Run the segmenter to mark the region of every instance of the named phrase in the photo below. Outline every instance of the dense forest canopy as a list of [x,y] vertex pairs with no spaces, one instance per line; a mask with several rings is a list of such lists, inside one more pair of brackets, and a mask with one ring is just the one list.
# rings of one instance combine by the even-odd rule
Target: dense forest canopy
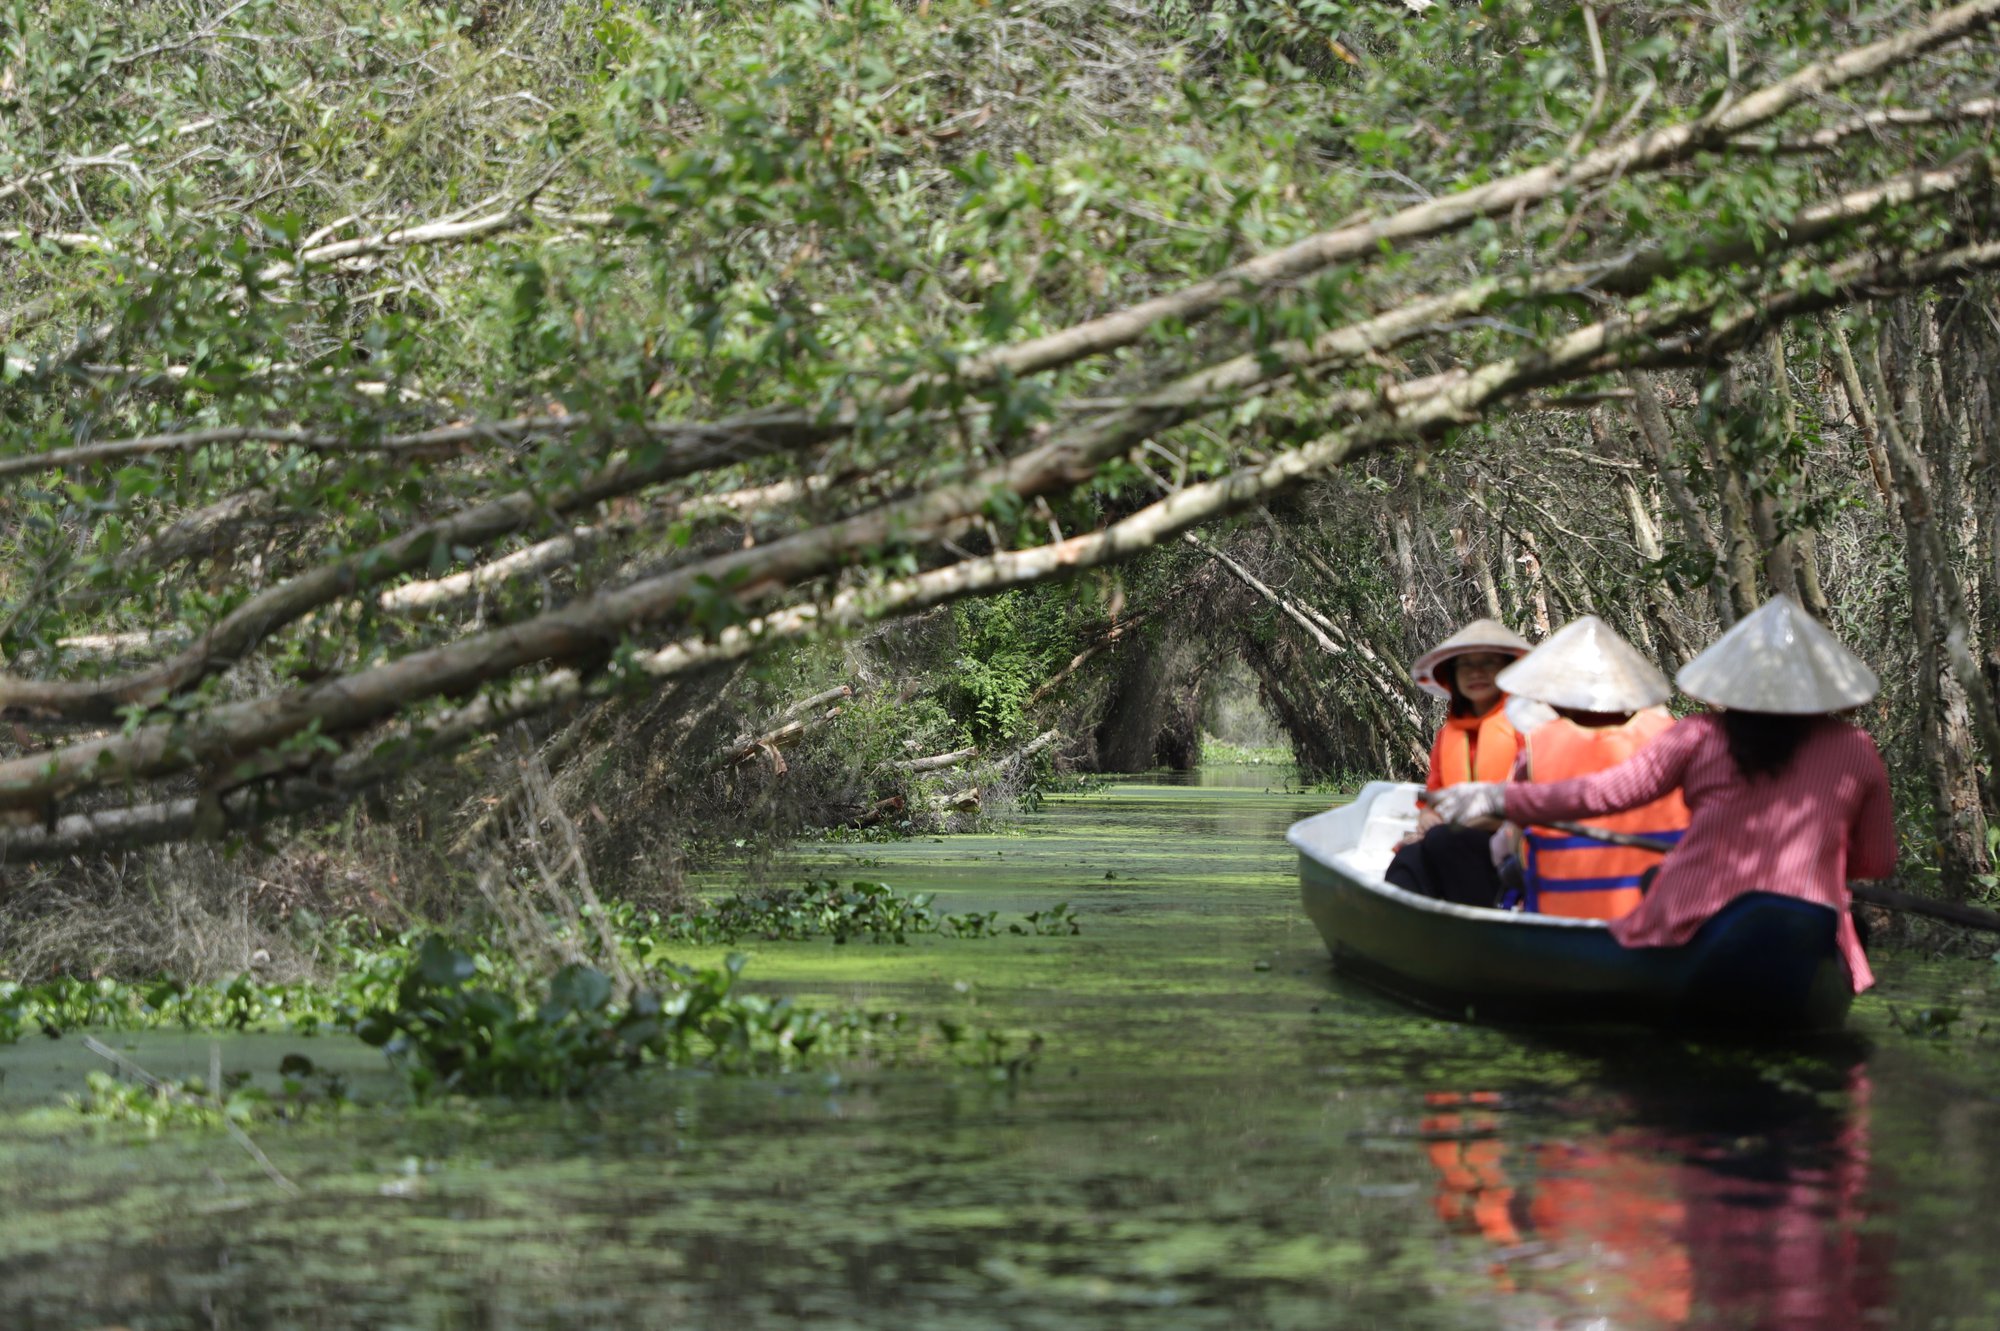
[[[1960,4],[1103,2],[502,0],[463,5],[212,0],[115,7],[17,2],[0,19],[0,708],[0,854],[15,863],[232,834],[451,770],[467,780],[450,832],[489,817],[519,765],[479,761],[496,735],[524,733],[544,777],[590,754],[634,737],[653,747],[643,806],[718,796],[747,760],[775,780],[796,731],[838,712],[875,773],[1084,746],[1103,765],[1150,765],[1218,659],[1242,659],[1310,771],[1407,773],[1431,718],[1405,667],[1420,645],[1479,612],[1538,635],[1578,612],[1603,613],[1671,669],[1771,591],[1791,592],[1867,653],[1892,685],[1873,718],[1959,892],[1989,869],[1987,816],[2000,810],[2000,325],[1992,296],[1996,0]],[[880,786],[847,796],[865,820],[892,798]]]

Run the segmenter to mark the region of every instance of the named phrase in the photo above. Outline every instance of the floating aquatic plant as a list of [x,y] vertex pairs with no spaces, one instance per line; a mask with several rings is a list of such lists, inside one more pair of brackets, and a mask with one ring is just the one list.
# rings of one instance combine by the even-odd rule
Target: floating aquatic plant
[[[826,936],[841,944],[858,938],[902,944],[919,935],[974,938],[1000,935],[998,912],[943,913],[935,907],[933,893],[902,894],[886,883],[816,878],[799,887],[733,894],[686,912],[641,919],[628,907],[620,922],[621,933],[647,935],[658,950],[685,943],[731,943],[747,938],[785,942]],[[1082,930],[1067,902],[1027,914],[1004,928],[1008,934],[1075,935]]]

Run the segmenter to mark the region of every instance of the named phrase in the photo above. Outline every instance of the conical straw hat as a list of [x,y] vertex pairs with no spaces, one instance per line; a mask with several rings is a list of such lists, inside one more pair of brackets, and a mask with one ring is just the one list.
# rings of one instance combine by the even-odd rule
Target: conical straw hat
[[1631,713],[1666,701],[1672,690],[1668,680],[1657,668],[1598,616],[1587,615],[1570,623],[1498,675],[1496,684],[1509,695],[1543,702],[1551,706],[1591,712]]
[[1481,618],[1465,626],[1418,658],[1412,670],[1413,678],[1418,685],[1434,695],[1450,699],[1451,689],[1435,677],[1435,670],[1441,663],[1462,655],[1487,652],[1521,657],[1533,650],[1531,644],[1495,620]]
[[1780,594],[1742,620],[1681,670],[1676,679],[1682,691],[1701,701],[1734,710],[1793,715],[1832,713],[1865,704],[1877,695],[1881,683],[1873,671],[1792,600]]

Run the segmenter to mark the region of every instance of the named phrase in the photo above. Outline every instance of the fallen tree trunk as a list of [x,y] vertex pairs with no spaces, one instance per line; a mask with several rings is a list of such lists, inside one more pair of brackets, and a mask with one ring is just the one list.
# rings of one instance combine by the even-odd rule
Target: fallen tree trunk
[[853,686],[843,684],[820,692],[790,705],[773,718],[770,729],[761,734],[739,736],[706,770],[713,772],[739,765],[763,753],[772,759],[775,775],[783,775],[787,769],[779,750],[796,745],[812,727],[839,717],[843,709],[835,704],[852,696]]
[[926,757],[898,762],[895,766],[899,770],[913,775],[948,769],[961,765],[977,757],[981,751],[977,745]]
[[1037,687],[1027,700],[1027,706],[1032,708],[1054,694],[1084,665],[1117,645],[1147,620],[1150,612],[1140,611],[1115,621],[1092,642],[1075,654],[1067,664]]
[[1300,626],[1323,652],[1338,657],[1357,656],[1362,660],[1359,669],[1395,714],[1420,731],[1424,728],[1424,719],[1410,700],[1389,680],[1382,677],[1373,667],[1376,663],[1333,637],[1339,630],[1326,616],[1301,603],[1280,594],[1249,573],[1239,562],[1188,532],[1182,539],[1212,557],[1241,582]]
[[1052,728],[1037,736],[1000,760],[1003,766],[1009,766],[1030,760],[1048,748],[1059,742],[1062,737],[1060,730]]

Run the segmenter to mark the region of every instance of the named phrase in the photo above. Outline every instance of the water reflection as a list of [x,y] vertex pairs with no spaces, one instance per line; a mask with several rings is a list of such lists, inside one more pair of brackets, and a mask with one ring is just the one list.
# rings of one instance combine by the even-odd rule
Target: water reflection
[[1719,1085],[1710,1078],[1589,1097],[1589,1102],[1520,1107],[1495,1093],[1443,1091],[1426,1094],[1418,1135],[1435,1176],[1434,1209],[1447,1232],[1474,1237],[1508,1327],[1728,1328],[1732,1331],[1848,1331],[1883,1324],[1891,1298],[1889,1236],[1864,1224],[1871,1210],[1869,1130],[1872,1089],[1863,1064],[1839,1068],[1842,1085],[1835,1094],[1806,1085]]

